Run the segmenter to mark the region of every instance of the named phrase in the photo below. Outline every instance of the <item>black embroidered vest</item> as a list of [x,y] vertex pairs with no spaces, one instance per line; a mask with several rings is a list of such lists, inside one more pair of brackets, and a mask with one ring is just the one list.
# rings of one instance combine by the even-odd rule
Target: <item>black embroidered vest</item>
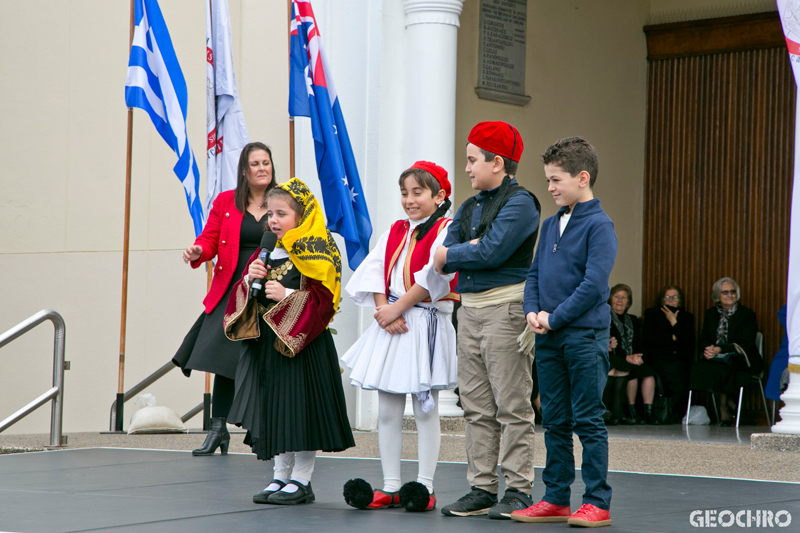
[[[474,238],[481,238],[488,234],[493,222],[501,210],[515,193],[522,191],[531,196],[534,201],[537,211],[541,216],[541,207],[537,197],[518,184],[512,184],[509,177],[505,176],[501,185],[497,191],[487,196],[483,202],[483,208],[475,237],[472,236],[471,227],[473,210],[477,201],[475,195],[464,202],[461,214],[460,225],[460,239],[462,243],[467,242]],[[538,234],[539,226],[499,268],[506,268],[529,267],[532,263],[535,245]]]

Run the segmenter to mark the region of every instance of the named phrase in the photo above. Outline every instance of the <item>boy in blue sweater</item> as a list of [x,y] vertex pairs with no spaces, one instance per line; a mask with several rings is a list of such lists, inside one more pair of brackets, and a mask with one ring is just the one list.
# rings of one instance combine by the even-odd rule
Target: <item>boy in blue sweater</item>
[[[547,456],[542,478],[546,487],[545,494],[540,502],[526,509],[510,514],[513,519],[525,522],[552,522],[565,521],[574,526],[594,527],[610,525],[611,488],[606,481],[608,466],[608,448],[607,433],[602,416],[605,411],[602,396],[609,370],[608,351],[610,317],[608,280],[617,254],[617,240],[612,222],[602,209],[592,190],[599,169],[595,149],[583,138],[572,137],[560,140],[546,150],[542,157],[549,191],[560,208],[558,213],[543,222],[537,251],[526,281],[523,307],[529,327],[536,333],[535,360],[539,378]],[[582,505],[574,514],[570,513],[570,487],[575,477],[572,431],[579,436],[583,448],[582,477],[586,487]]]

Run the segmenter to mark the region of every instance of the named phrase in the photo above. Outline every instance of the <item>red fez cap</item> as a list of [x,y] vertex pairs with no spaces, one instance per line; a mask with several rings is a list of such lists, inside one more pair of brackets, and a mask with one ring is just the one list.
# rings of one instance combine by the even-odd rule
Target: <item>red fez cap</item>
[[417,161],[409,168],[414,168],[424,170],[430,173],[439,183],[441,187],[446,193],[446,197],[451,196],[451,186],[448,177],[447,171],[442,167],[434,163],[426,161]]
[[499,121],[493,121],[491,122],[481,122],[474,126],[468,137],[468,141],[480,148],[512,160],[518,163],[524,148],[523,141],[517,129],[505,122]]

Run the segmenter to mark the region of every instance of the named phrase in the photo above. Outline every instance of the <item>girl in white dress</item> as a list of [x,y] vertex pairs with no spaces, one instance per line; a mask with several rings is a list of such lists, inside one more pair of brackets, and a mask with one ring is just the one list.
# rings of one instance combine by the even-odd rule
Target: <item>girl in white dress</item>
[[[358,306],[375,308],[375,321],[341,359],[349,369],[352,384],[366,390],[379,390],[379,444],[384,480],[384,488],[364,497],[367,484],[362,480],[352,480],[345,488],[345,499],[355,507],[373,509],[404,506],[407,510],[432,510],[436,503],[433,482],[441,440],[437,400],[439,390],[456,388],[457,384],[456,334],[451,321],[454,302],[460,298],[453,291],[456,282],[455,274],[440,275],[433,268],[433,253],[442,243],[452,220],[445,217],[451,205],[449,198],[451,190],[446,171],[434,163],[419,161],[400,175],[401,205],[409,218],[395,222],[380,238],[376,246],[358,268],[345,289]],[[418,435],[419,472],[417,480],[401,487],[400,466],[402,443],[402,422],[407,394],[411,394]],[[361,482],[362,498],[352,498],[353,481]]]

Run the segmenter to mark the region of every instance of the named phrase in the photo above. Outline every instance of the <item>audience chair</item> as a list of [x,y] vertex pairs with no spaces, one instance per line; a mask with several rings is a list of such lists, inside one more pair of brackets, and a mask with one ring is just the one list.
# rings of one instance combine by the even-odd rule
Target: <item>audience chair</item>
[[[767,405],[762,378],[764,375],[764,370],[757,375],[753,375],[751,379],[751,383],[757,383],[760,391],[767,421],[770,426],[774,424],[774,412],[771,419]],[[738,428],[740,423],[740,417],[743,395],[744,387],[740,387],[737,409],[735,428]],[[756,345],[759,353],[763,361],[764,342],[762,333],[758,332],[756,336]],[[686,420],[688,421],[691,405],[692,392],[690,388],[686,414]],[[714,408],[717,421],[719,421],[719,415],[716,403],[716,397],[712,392],[712,404]]]

